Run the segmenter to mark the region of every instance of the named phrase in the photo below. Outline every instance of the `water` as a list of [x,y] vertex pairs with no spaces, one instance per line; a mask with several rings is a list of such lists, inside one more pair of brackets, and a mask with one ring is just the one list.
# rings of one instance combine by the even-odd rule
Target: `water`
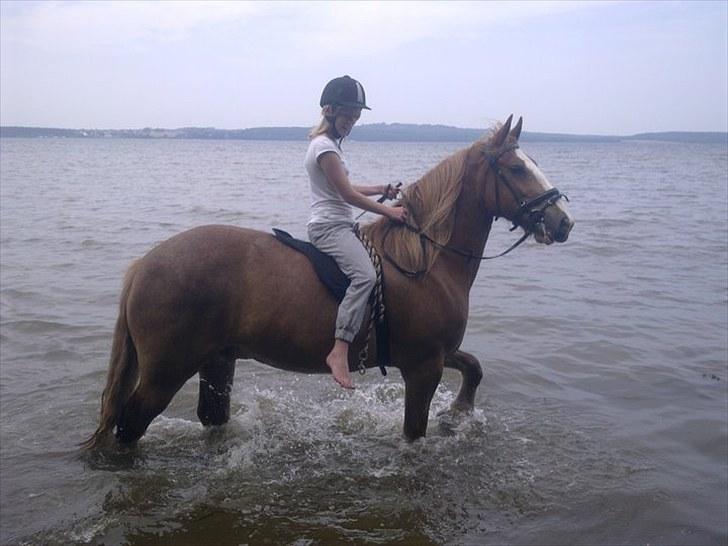
[[[555,184],[570,196],[577,224],[567,244],[545,247],[530,242],[505,258],[484,264],[472,290],[470,319],[463,347],[481,360],[485,373],[473,416],[454,424],[437,418],[457,394],[459,375],[448,369],[433,401],[428,438],[409,446],[401,440],[404,385],[395,369],[385,379],[371,369],[352,394],[336,389],[330,377],[287,374],[247,360],[238,362],[229,426],[205,431],[195,417],[197,380],[192,379],[151,427],[136,451],[108,458],[82,456],[75,446],[93,431],[104,381],[121,279],[129,262],[171,235],[200,224],[225,223],[268,230],[275,226],[305,236],[308,194],[302,163],[306,142],[265,142],[5,139],[0,142],[0,362],[0,544],[335,544],[725,544],[728,539],[728,162],[726,146],[642,142],[603,144],[523,144]],[[459,144],[350,143],[347,148],[351,171],[360,183],[412,182]],[[506,248],[515,237],[499,222],[488,244],[490,254]]]

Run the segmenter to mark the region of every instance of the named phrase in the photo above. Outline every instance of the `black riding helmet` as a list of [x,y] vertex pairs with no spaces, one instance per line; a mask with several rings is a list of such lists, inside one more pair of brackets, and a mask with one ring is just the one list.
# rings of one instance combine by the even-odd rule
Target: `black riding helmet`
[[322,93],[320,104],[321,108],[327,105],[359,108],[371,110],[366,104],[365,92],[363,86],[356,80],[347,75],[331,80],[325,87]]

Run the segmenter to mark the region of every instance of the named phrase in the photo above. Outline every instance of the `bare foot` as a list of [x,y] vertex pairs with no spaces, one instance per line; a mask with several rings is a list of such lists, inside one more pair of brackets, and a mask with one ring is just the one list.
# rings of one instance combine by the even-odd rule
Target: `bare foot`
[[330,368],[335,381],[345,389],[354,389],[353,383],[348,366],[348,354],[349,344],[342,340],[336,339],[333,348],[326,359],[326,363]]

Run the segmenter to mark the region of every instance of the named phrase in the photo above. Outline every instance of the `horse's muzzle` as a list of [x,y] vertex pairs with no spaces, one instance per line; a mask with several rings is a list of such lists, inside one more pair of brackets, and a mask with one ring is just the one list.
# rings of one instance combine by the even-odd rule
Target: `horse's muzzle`
[[565,242],[568,238],[570,232],[574,225],[573,220],[566,215],[561,221],[557,229],[554,234],[554,241],[561,243]]
[[537,235],[537,241],[549,244],[553,242],[563,243],[567,240],[574,225],[574,221],[568,209],[566,202],[562,199],[543,210],[541,228],[541,234],[537,230],[533,232]]

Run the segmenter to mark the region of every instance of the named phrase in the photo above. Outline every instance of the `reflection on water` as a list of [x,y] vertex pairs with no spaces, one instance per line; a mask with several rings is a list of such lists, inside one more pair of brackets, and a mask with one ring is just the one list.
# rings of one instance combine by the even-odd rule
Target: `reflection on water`
[[[0,543],[91,544],[332,544],[576,544],[585,543],[722,544],[728,539],[727,314],[728,293],[727,166],[725,146],[659,143],[569,144],[523,144],[556,185],[570,196],[577,224],[567,244],[544,247],[530,242],[506,258],[484,264],[473,289],[469,324],[463,347],[481,360],[485,374],[473,415],[459,420],[435,415],[448,407],[459,387],[459,375],[448,369],[433,402],[428,438],[409,446],[401,440],[404,386],[396,370],[384,379],[371,369],[352,394],[335,389],[331,378],[286,374],[246,360],[238,363],[230,424],[205,431],[195,416],[197,380],[191,379],[134,450],[83,456],[76,447],[95,427],[122,275],[129,262],[174,233],[202,224],[227,223],[267,230],[274,226],[305,236],[308,190],[301,162],[306,143],[3,139],[1,152],[0,383],[1,468]],[[362,183],[413,181],[460,145],[348,143],[350,169]],[[497,223],[487,249],[492,254],[509,246],[514,235]]]

